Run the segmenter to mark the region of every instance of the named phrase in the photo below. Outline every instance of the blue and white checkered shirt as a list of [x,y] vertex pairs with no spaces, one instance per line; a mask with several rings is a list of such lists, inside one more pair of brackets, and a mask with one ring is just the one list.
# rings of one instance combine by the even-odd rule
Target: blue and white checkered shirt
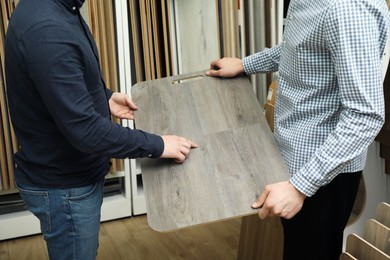
[[382,77],[382,59],[387,36],[389,21],[389,13],[385,0],[291,0],[286,19],[283,42],[274,47],[252,55],[243,59],[244,69],[247,74],[279,71],[275,115],[275,138],[291,174],[291,183],[304,194],[311,196],[322,186],[327,184],[340,173],[360,171],[364,168],[368,146],[374,139],[384,122],[384,103]]

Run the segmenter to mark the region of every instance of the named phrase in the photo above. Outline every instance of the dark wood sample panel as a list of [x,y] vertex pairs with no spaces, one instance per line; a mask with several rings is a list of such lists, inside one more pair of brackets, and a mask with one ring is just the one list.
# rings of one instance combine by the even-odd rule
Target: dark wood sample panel
[[385,107],[385,122],[380,132],[376,138],[375,140],[379,142],[380,142],[380,155],[385,161],[385,172],[386,174],[390,174],[390,89],[389,91],[390,85],[390,72],[389,74],[387,70],[383,84],[384,95]]
[[208,77],[201,72],[138,83],[132,89],[132,98],[139,108],[136,112],[135,128],[162,135],[173,134],[184,136],[198,143],[199,147],[192,150],[190,157],[181,165],[167,159],[141,159],[141,168],[146,201],[147,214],[149,225],[155,230],[166,231],[230,218],[254,214],[258,211],[249,206],[259,195],[266,184],[288,180],[289,174],[261,108],[254,94],[248,78],[242,77],[227,79]]

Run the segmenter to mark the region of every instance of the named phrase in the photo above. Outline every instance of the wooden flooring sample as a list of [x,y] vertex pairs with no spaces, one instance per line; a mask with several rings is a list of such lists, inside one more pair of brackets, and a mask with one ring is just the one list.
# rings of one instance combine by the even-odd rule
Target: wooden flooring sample
[[390,205],[385,202],[382,202],[378,204],[376,212],[376,216],[375,219],[382,224],[390,228]]
[[362,260],[390,260],[390,256],[387,255],[383,252],[355,234],[349,234],[347,238],[346,251],[348,253],[357,259]]
[[373,219],[370,219],[365,222],[364,233],[364,238],[367,242],[371,244],[381,251],[388,255],[390,255],[390,229],[379,222]]
[[254,214],[258,211],[249,206],[259,196],[266,184],[288,180],[289,174],[274,140],[273,136],[247,77],[240,77],[229,79],[206,77],[203,71],[194,73],[137,83],[132,89],[132,99],[139,108],[135,115],[135,128],[162,135],[171,134],[183,136],[195,141],[200,147],[192,150],[189,158],[182,164],[177,164],[168,159],[140,159],[146,202],[148,224],[157,231],[167,231],[215,221]]
[[350,254],[346,252],[342,252],[340,256],[339,260],[356,260],[358,259],[354,257]]

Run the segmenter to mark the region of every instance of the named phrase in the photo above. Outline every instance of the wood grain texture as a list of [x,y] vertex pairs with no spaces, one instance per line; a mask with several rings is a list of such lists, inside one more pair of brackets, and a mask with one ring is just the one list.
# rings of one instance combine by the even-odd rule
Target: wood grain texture
[[155,79],[156,77],[155,55],[154,50],[153,40],[152,21],[153,17],[152,17],[150,0],[146,0],[145,6],[146,10],[146,19],[147,23],[145,25],[147,28],[147,34],[149,46],[147,46],[147,47],[149,51],[150,58],[149,60],[151,72],[151,79]]
[[339,260],[357,260],[357,258],[356,258],[350,254],[346,252],[342,252],[340,256]]
[[359,237],[355,234],[350,234],[347,238],[346,252],[350,254],[354,257],[360,260],[390,260],[390,256],[387,255],[369,243],[365,240]]
[[176,21],[175,25],[176,35],[175,39],[177,44],[178,72],[180,74],[188,73],[206,68],[210,66],[210,61],[221,57],[220,52],[218,34],[219,30],[217,20],[218,12],[216,0],[198,0],[196,1],[174,1],[174,16]]
[[5,260],[14,260],[18,259],[22,260],[26,259],[30,259],[49,260],[46,244],[42,235],[39,236],[30,236],[17,239],[2,241],[0,243],[0,259]]
[[390,228],[390,205],[384,202],[378,204],[376,212],[376,215],[375,219],[382,224],[389,228]]
[[129,0],[129,11],[130,15],[129,15],[131,23],[131,34],[133,46],[133,50],[134,64],[136,75],[136,82],[145,81],[144,60],[143,54],[142,37],[141,21],[140,14],[140,5],[138,0]]
[[[125,218],[102,223],[99,236],[99,245],[98,254],[96,260],[181,260],[217,259],[230,260],[236,260],[237,256],[238,242],[240,234],[241,219],[236,219],[204,225],[168,233],[157,232],[149,228],[145,214],[135,217]],[[45,243],[42,235],[34,235],[36,236],[23,237],[15,239],[0,241],[0,260],[44,260],[49,259]]]
[[240,237],[237,260],[260,259],[283,260],[283,227],[280,220],[280,217],[269,217],[261,221],[257,215],[251,215],[242,218]]
[[163,36],[163,46],[164,48],[163,53],[164,57],[166,74],[167,76],[171,76],[171,66],[170,55],[171,51],[170,46],[170,39],[169,41],[170,36],[170,32],[168,16],[167,5],[166,0],[162,0],[161,3],[161,14],[162,18]]
[[[175,164],[172,160],[160,159],[141,159],[141,166],[149,225],[157,231],[167,231],[215,221],[254,214],[258,212],[249,206],[259,196],[265,185],[288,179],[289,175],[265,118],[248,79],[244,77],[226,79],[207,77],[201,71],[179,76],[138,83],[132,89],[133,100],[138,106],[135,123],[136,128],[161,135],[166,134],[175,134],[187,137],[198,143],[199,147],[192,150],[191,155],[183,164]],[[186,80],[190,78],[198,80]]]
[[151,63],[150,62],[151,56],[149,52],[149,39],[148,35],[147,16],[146,5],[146,1],[139,1],[139,12],[141,27],[142,42],[143,58],[144,65],[145,79],[148,80],[152,79]]
[[366,221],[364,229],[364,239],[371,244],[383,252],[388,255],[390,255],[390,229],[377,221],[373,219],[370,219]]

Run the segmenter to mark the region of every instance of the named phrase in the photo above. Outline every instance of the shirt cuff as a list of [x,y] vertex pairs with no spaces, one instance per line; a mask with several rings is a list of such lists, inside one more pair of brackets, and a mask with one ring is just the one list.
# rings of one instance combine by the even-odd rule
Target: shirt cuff
[[157,158],[161,157],[161,156],[163,153],[165,146],[164,147],[164,142],[161,136],[155,135],[154,135],[156,146],[156,147],[153,154],[152,154],[151,158]]
[[302,169],[299,173],[293,174],[291,178],[290,177],[290,182],[295,188],[308,197],[310,197],[314,195],[320,187],[312,184],[309,180],[304,177],[306,175],[302,173]]
[[110,100],[111,96],[113,95],[113,91],[107,88],[105,89],[106,91],[107,101]]
[[245,73],[249,75],[252,74],[256,73],[255,62],[253,59],[254,59],[254,56],[252,55],[245,57],[242,60],[243,65]]
[[141,158],[145,157],[152,158],[159,158],[163,154],[164,148],[164,142],[161,136],[149,133],[144,132],[140,130],[137,130],[144,133],[146,137],[146,142],[140,147],[143,151],[140,156]]

